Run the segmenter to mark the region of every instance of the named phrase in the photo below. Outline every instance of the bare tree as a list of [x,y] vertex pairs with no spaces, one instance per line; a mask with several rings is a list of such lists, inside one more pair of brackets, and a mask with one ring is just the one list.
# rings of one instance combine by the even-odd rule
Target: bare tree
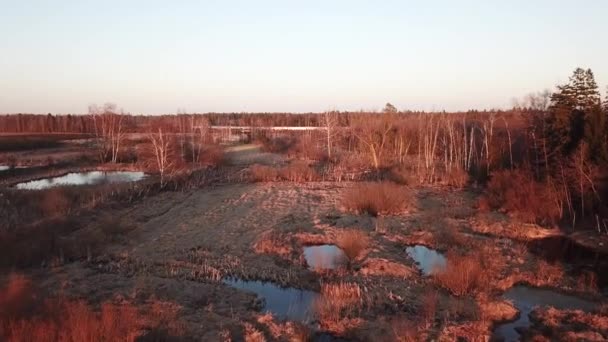
[[323,115],[323,123],[325,127],[326,131],[326,136],[327,154],[329,159],[333,158],[332,157],[332,144],[334,136],[338,133],[336,131],[336,127],[338,124],[338,113],[335,111],[326,111]]
[[89,114],[93,117],[94,130],[99,146],[99,157],[101,162],[105,162],[109,160],[113,163],[117,163],[122,142],[124,138],[123,126],[124,113],[118,113],[116,104],[106,103],[101,109],[96,105],[89,106]]
[[204,117],[197,115],[192,115],[190,124],[191,154],[191,159],[193,163],[201,163],[201,156],[203,152],[203,148],[205,144],[207,138],[210,125],[208,120]]
[[390,134],[394,130],[395,115],[393,112],[385,111],[380,118],[375,118],[371,119],[361,115],[354,118],[353,121],[353,133],[357,138],[366,148],[369,152],[373,162],[374,168],[379,169],[381,159]]
[[147,134],[151,146],[152,158],[153,162],[151,164],[158,172],[160,176],[161,187],[165,185],[166,177],[170,175],[175,169],[175,158],[173,158],[174,153],[173,149],[174,145],[169,135],[160,127]]

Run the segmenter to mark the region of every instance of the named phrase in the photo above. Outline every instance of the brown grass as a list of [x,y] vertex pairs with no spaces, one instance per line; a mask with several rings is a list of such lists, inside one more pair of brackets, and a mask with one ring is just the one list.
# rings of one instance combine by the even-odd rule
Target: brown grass
[[363,256],[363,252],[368,248],[370,243],[370,239],[366,233],[360,230],[354,229],[348,229],[339,231],[337,237],[337,244],[344,252],[350,261],[355,261]]
[[345,192],[343,198],[343,204],[346,209],[360,214],[367,213],[373,216],[384,215],[397,214],[401,213],[412,206],[413,202],[413,198],[408,188],[391,182],[371,182],[359,184]]
[[279,170],[279,174],[280,178],[289,181],[296,182],[315,181],[318,177],[314,169],[310,167],[307,163],[303,162],[294,162],[285,167],[284,167]]
[[284,181],[299,182],[313,181],[318,179],[318,176],[314,169],[304,162],[295,162],[281,168],[256,164],[250,167],[250,173],[253,181],[260,182],[268,182],[284,180]]
[[147,328],[157,331],[164,323],[171,329],[177,321],[168,322],[160,317],[168,317],[165,312],[159,313],[155,304],[150,312],[143,314],[134,306],[130,304],[119,305],[107,302],[102,303],[99,311],[95,311],[86,302],[79,300],[71,300],[63,297],[51,298],[46,297],[40,290],[35,288],[29,279],[21,275],[11,274],[8,278],[6,284],[0,291],[0,340],[17,341],[58,341],[63,342],[86,341],[134,341],[140,337],[145,337]]
[[335,326],[344,317],[350,316],[362,307],[363,303],[363,294],[361,289],[357,283],[337,283],[335,284],[323,284],[321,287],[321,294],[314,304],[314,308],[320,322],[329,326]]
[[489,287],[490,279],[489,273],[480,260],[480,254],[464,256],[454,253],[448,253],[447,258],[447,264],[445,268],[434,273],[433,276],[438,285],[446,289],[457,296],[463,296],[478,293],[485,290]]
[[276,232],[270,231],[263,234],[258,241],[254,244],[253,248],[256,253],[261,254],[272,254],[279,255],[285,257],[290,255],[292,251],[292,248],[282,236]]

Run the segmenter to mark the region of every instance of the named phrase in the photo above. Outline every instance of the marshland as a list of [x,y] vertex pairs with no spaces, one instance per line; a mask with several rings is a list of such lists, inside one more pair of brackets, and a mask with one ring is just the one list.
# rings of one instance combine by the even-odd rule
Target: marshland
[[375,1],[141,1],[33,1],[3,1],[0,11],[0,342],[101,342],[112,341],[327,342],[332,341],[411,342],[608,341],[608,46],[602,38],[608,30],[608,0],[567,1]]
[[[468,340],[567,339],[600,340],[608,337],[608,238],[605,177],[606,130],[599,138],[582,130],[557,140],[545,126],[557,124],[563,111],[559,93],[531,95],[524,104],[507,111],[441,113],[403,112],[388,104],[378,112],[328,112],[317,114],[187,114],[138,117],[119,112],[115,105],[93,106],[85,116],[11,115],[0,117],[1,136],[1,198],[2,336],[10,340],[55,340],[64,338],[182,340],[348,340]],[[606,114],[600,107],[573,109],[568,115],[580,115],[587,121]],[[295,130],[280,127],[315,127]]]

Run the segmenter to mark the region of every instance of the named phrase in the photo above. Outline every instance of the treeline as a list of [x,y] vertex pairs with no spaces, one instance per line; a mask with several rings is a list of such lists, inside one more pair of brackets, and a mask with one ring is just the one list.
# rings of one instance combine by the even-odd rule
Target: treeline
[[[284,127],[293,126],[317,127],[324,126],[323,113],[306,113],[302,114],[284,113],[217,113],[195,114],[147,115],[133,115],[116,110],[116,105],[106,104],[102,108],[110,108],[105,112],[124,116],[123,121],[124,131],[128,133],[146,133],[150,127],[163,126],[172,133],[185,133],[183,122],[191,121],[191,117],[204,118],[213,126],[244,126],[259,127],[280,126]],[[95,130],[94,113],[87,114],[46,115],[34,114],[6,114],[0,116],[0,133],[80,133],[93,134]],[[345,127],[350,126],[354,117],[371,114],[380,114],[376,112],[345,112],[335,111],[340,126]],[[472,111],[456,113],[443,113],[455,115],[482,116],[497,113],[512,116],[516,113],[521,115],[522,109],[515,111]],[[422,114],[439,114],[408,111],[396,113],[399,117],[410,118]],[[529,109],[523,109],[524,114]]]

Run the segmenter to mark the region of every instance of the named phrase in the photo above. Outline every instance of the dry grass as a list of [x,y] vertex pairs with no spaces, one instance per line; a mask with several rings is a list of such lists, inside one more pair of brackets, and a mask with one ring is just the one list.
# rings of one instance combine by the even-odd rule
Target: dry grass
[[249,323],[244,323],[245,332],[244,336],[245,342],[266,342],[266,339],[263,333],[251,324]]
[[426,333],[419,324],[415,322],[404,320],[396,320],[391,323],[392,337],[391,341],[400,342],[415,342],[422,341],[426,340]]
[[279,173],[277,169],[273,167],[257,164],[253,164],[249,169],[249,171],[253,180],[259,182],[266,182],[275,181],[279,179]]
[[339,231],[337,237],[337,244],[343,251],[350,261],[355,261],[363,257],[364,251],[368,248],[370,243],[370,239],[368,235],[364,232],[360,230],[356,229],[348,229]]
[[134,341],[140,337],[144,337],[147,327],[153,330],[161,329],[161,325],[168,323],[167,327],[171,327],[172,322],[162,319],[167,317],[166,309],[157,310],[154,304],[151,311],[143,314],[134,306],[130,304],[118,305],[107,302],[101,304],[100,311],[94,311],[85,301],[62,298],[48,298],[40,290],[36,289],[29,279],[21,275],[11,274],[8,278],[6,284],[0,291],[0,340],[17,341],[58,341],[63,342],[86,341]]
[[290,255],[292,251],[291,247],[280,234],[270,231],[263,234],[258,241],[254,244],[253,248],[256,253],[261,254],[273,254],[285,257]]
[[295,162],[284,167],[279,170],[279,174],[280,178],[289,181],[296,182],[315,181],[318,177],[314,169],[310,167],[307,163],[303,162]]
[[446,289],[457,296],[463,296],[478,293],[486,290],[490,284],[490,271],[484,267],[480,254],[464,256],[456,253],[448,253],[447,258],[447,264],[445,268],[434,273],[433,276],[438,285]]
[[393,262],[385,259],[377,258],[371,258],[366,260],[364,264],[361,265],[361,270],[359,271],[362,275],[371,276],[390,276],[404,279],[409,277],[416,273],[416,271],[409,267],[400,263]]
[[314,304],[314,309],[321,324],[330,327],[335,327],[340,324],[343,318],[351,316],[359,310],[360,310],[363,304],[363,292],[357,283],[337,283],[335,284],[323,284],[321,287],[321,295],[316,300]]
[[253,181],[260,182],[268,182],[284,180],[284,181],[299,182],[313,181],[319,178],[314,169],[304,162],[295,162],[282,168],[278,168],[256,164],[250,167],[250,173]]
[[608,336],[608,316],[597,313],[588,313],[578,310],[560,310],[550,307],[536,310],[531,314],[535,324],[534,328],[539,328],[541,332],[547,336],[552,337],[560,336],[560,340],[569,341],[604,341]]
[[384,215],[397,214],[401,213],[412,206],[413,202],[413,198],[408,188],[399,185],[395,183],[387,182],[370,182],[359,184],[352,188],[345,191],[343,198],[343,204],[346,209],[360,214],[367,213],[373,216]]

